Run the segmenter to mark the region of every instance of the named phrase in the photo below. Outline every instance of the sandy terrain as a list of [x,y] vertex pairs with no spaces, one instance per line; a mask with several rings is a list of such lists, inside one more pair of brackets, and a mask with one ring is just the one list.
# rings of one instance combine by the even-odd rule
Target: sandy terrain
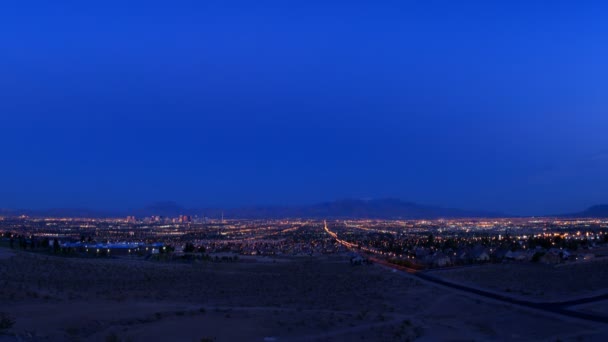
[[575,309],[578,311],[584,312],[588,312],[596,314],[608,316],[608,300],[602,300],[604,301],[600,301],[589,304],[581,305],[576,306]]
[[8,249],[0,248],[0,260],[5,259],[6,259],[10,258],[14,256],[14,253]]
[[495,264],[446,270],[441,270],[430,272],[434,276],[462,284],[486,289],[514,297],[527,299],[541,302],[562,301],[601,294],[608,292],[608,259],[604,258],[586,262],[558,265],[559,266],[540,264]]
[[469,340],[545,340],[549,341],[574,339],[583,336],[588,340],[601,339],[605,326],[578,321],[572,321],[504,304],[498,304],[423,283],[407,275],[374,266],[350,266],[347,259],[337,257],[327,258],[294,258],[291,262],[271,263],[229,263],[169,264],[141,261],[63,258],[18,252],[14,258],[0,260],[0,311],[10,313],[17,323],[0,341],[26,340],[63,341],[148,341],[152,340],[197,341],[207,338],[217,341],[346,341]]

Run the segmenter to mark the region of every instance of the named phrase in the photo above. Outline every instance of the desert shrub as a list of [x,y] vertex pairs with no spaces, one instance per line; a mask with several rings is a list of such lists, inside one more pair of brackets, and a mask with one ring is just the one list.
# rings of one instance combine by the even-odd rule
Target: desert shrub
[[0,333],[2,333],[11,328],[12,328],[15,323],[15,321],[11,316],[6,313],[4,313],[0,312]]
[[105,341],[108,342],[120,342],[120,338],[118,336],[115,332],[113,332],[106,336]]
[[545,253],[541,252],[536,252],[533,256],[532,258],[532,262],[539,262],[542,256],[544,256]]

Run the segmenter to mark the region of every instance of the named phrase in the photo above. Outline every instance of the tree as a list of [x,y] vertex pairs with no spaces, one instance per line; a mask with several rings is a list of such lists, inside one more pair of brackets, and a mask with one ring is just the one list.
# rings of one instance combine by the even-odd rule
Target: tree
[[184,248],[184,252],[187,253],[191,253],[195,252],[195,246],[191,243],[186,243]]
[[53,241],[53,249],[54,253],[58,253],[60,250],[60,246],[58,240],[55,238]]
[[431,234],[429,234],[428,239],[428,244],[431,245],[434,243],[434,236],[431,232]]

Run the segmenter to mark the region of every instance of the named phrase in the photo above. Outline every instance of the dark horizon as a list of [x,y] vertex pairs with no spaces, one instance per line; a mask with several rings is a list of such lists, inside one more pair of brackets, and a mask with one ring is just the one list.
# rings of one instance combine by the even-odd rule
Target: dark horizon
[[158,216],[173,217],[184,215],[215,217],[224,214],[228,217],[243,219],[248,218],[267,219],[288,218],[350,218],[357,219],[366,218],[389,219],[402,218],[406,219],[469,218],[514,218],[537,217],[608,217],[608,204],[598,204],[584,208],[558,213],[541,213],[530,215],[520,215],[499,211],[488,211],[471,208],[448,207],[402,200],[395,198],[379,198],[377,199],[341,199],[301,205],[275,205],[223,206],[216,206],[196,207],[186,206],[174,201],[159,201],[135,208],[118,208],[110,209],[78,207],[69,208],[65,207],[35,208],[0,208],[0,215],[19,215],[24,214],[36,217],[47,217],[60,214],[64,217],[79,217],[100,218],[121,217],[135,215],[142,217]]

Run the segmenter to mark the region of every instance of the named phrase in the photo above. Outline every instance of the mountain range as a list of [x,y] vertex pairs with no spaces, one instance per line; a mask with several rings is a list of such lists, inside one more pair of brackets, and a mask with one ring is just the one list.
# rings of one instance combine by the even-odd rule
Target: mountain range
[[[140,209],[119,211],[107,211],[87,209],[76,209],[64,208],[41,210],[22,210],[0,209],[0,216],[10,216],[27,215],[33,217],[53,217],[96,218],[123,217],[131,215],[138,217],[160,216],[167,217],[176,217],[180,215],[203,216],[214,218],[220,217],[241,219],[286,218],[324,218],[343,219],[348,218],[361,219],[365,218],[374,219],[426,219],[449,218],[482,217],[492,218],[513,216],[502,213],[439,207],[394,199],[379,199],[371,200],[345,199],[336,201],[302,206],[256,206],[233,208],[188,208],[181,206],[174,202],[158,202]],[[608,205],[595,205],[582,212],[562,215],[550,215],[564,217],[608,217]]]
[[560,215],[560,216],[565,217],[574,217],[572,218],[587,217],[608,218],[608,204],[603,204],[599,205],[596,205],[592,206],[581,212],[573,213],[564,215]]
[[500,217],[505,215],[498,213],[482,211],[466,210],[425,205],[394,199],[361,200],[355,199],[346,199],[337,201],[301,206],[256,206],[233,208],[188,208],[181,206],[174,202],[160,202],[138,209],[126,211],[107,211],[84,209],[15,210],[0,209],[0,215],[10,216],[27,215],[33,217],[121,217],[132,215],[139,217],[159,216],[168,217],[175,217],[181,215],[195,215],[216,218],[222,217],[242,219],[249,218],[253,219],[274,218],[335,218],[406,219],[422,219],[476,217]]

